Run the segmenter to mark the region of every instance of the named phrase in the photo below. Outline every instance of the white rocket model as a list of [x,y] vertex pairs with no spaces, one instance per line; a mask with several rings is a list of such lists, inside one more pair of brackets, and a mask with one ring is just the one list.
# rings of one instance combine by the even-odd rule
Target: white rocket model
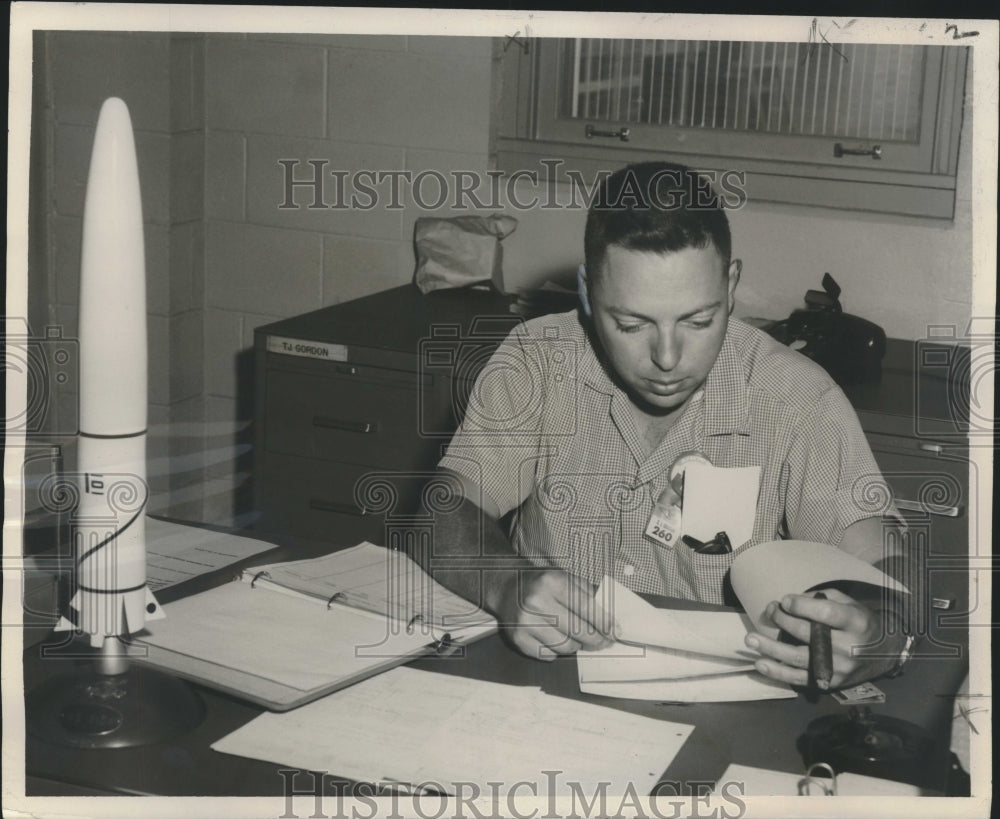
[[79,311],[80,397],[78,454],[79,500],[74,529],[77,587],[70,603],[77,613],[75,625],[63,617],[59,630],[77,629],[89,635],[92,647],[104,647],[105,639],[140,631],[146,620],[165,616],[146,583],[145,519],[148,491],[146,477],[147,374],[146,293],[142,214],[137,162],[129,111],[122,99],[109,98],[101,108],[92,151],[84,209]]

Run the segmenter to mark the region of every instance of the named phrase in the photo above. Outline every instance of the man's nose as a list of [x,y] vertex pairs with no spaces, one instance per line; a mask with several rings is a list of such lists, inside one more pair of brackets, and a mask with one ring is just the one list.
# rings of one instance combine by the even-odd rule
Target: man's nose
[[651,354],[652,361],[659,369],[670,372],[677,366],[680,356],[680,348],[672,330],[660,330],[656,335],[656,339]]

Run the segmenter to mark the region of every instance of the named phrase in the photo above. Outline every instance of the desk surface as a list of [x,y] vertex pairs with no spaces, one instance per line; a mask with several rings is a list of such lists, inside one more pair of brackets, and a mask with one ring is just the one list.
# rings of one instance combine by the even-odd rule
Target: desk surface
[[[794,700],[678,705],[671,705],[588,696],[579,692],[575,657],[546,663],[528,659],[508,646],[498,634],[470,646],[462,658],[423,658],[413,665],[424,670],[508,683],[537,685],[548,693],[587,701],[651,717],[695,725],[695,731],[663,776],[664,781],[689,784],[717,779],[731,762],[792,772],[803,770],[795,742],[811,720],[826,714],[847,712],[828,695],[811,702],[802,693]],[[195,686],[206,706],[206,717],[194,731],[173,740],[141,748],[90,751],[57,747],[29,738],[26,750],[27,796],[97,793],[232,796],[282,796],[285,781],[277,765],[218,753],[209,746],[262,712],[237,699]],[[925,760],[926,788],[944,791],[953,695],[967,669],[963,657],[949,659],[915,658],[900,678],[877,682],[887,695],[887,703],[873,707],[874,712],[918,723],[939,740],[934,756]],[[38,644],[26,650],[24,670],[26,692],[53,674],[72,669],[80,660],[41,658]],[[332,775],[324,786],[331,793],[336,792]]]

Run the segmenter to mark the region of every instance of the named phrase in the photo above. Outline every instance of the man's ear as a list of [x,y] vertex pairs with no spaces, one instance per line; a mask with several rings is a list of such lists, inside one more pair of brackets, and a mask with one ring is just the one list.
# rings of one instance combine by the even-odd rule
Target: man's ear
[[592,316],[592,310],[588,293],[587,275],[585,265],[581,264],[578,268],[577,274],[578,294],[583,312],[588,318]]
[[742,271],[742,261],[739,259],[733,259],[729,266],[727,274],[727,281],[728,311],[731,316],[735,306],[735,291],[740,279]]

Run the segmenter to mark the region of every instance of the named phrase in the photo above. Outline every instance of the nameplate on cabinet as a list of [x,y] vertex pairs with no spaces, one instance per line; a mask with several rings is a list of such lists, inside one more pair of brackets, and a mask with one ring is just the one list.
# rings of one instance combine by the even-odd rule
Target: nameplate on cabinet
[[320,342],[268,335],[266,339],[266,348],[268,352],[325,360],[344,362],[348,361],[348,349],[346,345],[324,343]]

